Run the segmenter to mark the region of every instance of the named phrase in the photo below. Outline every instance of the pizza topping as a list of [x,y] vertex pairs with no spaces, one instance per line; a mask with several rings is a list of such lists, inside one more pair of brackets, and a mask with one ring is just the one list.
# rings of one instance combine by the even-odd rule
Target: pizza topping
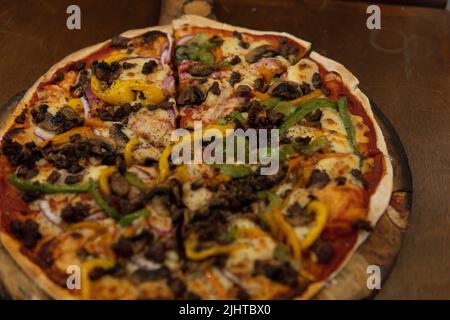
[[314,253],[316,257],[318,262],[321,263],[325,264],[330,262],[333,257],[334,253],[334,250],[332,245],[329,241],[318,239],[319,240],[315,241],[311,248],[312,252]]
[[255,48],[249,51],[245,56],[245,60],[249,63],[254,63],[264,57],[273,57],[279,54],[278,49],[271,45],[269,45],[265,44],[267,45],[262,45]]
[[19,115],[15,117],[14,122],[17,124],[24,124],[26,119],[26,117],[28,110],[25,108]]
[[269,88],[269,94],[272,96],[280,98],[284,100],[293,100],[297,98],[302,95],[303,95],[302,91],[299,85],[298,84],[291,81],[285,81],[287,82],[282,82],[278,84],[276,84],[271,88]]
[[189,68],[188,71],[192,76],[204,77],[210,75],[214,70],[212,67],[205,65],[201,63],[196,63]]
[[300,50],[300,48],[296,45],[295,45],[290,41],[286,38],[281,37],[279,38],[280,48],[280,55],[287,59],[292,63],[296,63]]
[[104,81],[109,85],[111,85],[113,81],[117,79],[118,78],[120,74],[121,68],[120,64],[116,62],[111,62],[113,63],[109,64],[106,62],[102,61],[100,62],[96,60],[92,64],[92,71],[93,73],[99,80]]
[[238,96],[243,97],[248,97],[252,91],[250,87],[246,85],[239,85],[236,89],[235,91]]
[[46,180],[47,183],[54,184],[60,179],[61,175],[57,170],[53,170],[49,175]]
[[238,72],[233,71],[230,76],[229,82],[231,85],[232,86],[237,83],[241,81],[241,74]]
[[61,210],[61,217],[65,222],[70,223],[75,223],[83,221],[88,215],[89,211],[89,206],[80,202],[78,202],[74,204],[75,205],[69,204]]
[[209,91],[215,95],[220,95],[221,93],[220,87],[218,82],[216,80],[211,86],[209,90]]
[[111,47],[118,48],[127,48],[128,43],[128,39],[124,37],[120,36],[116,36],[111,39]]
[[133,254],[133,246],[132,241],[126,238],[122,237],[120,237],[120,238],[117,242],[113,244],[112,248],[115,254],[119,256],[120,257],[128,258],[132,256]]
[[19,220],[15,220],[11,221],[10,226],[9,225],[11,231],[16,238],[22,241],[26,248],[31,249],[35,247],[37,243],[42,237],[42,235],[39,230],[39,226],[34,220],[28,219],[24,222]]
[[147,75],[151,73],[156,69],[158,65],[154,60],[150,60],[143,65],[142,70],[142,74]]
[[254,266],[254,275],[263,275],[272,280],[292,287],[296,286],[298,282],[298,275],[297,271],[293,268],[289,262],[283,262],[281,263],[273,261],[266,261],[256,260]]
[[72,193],[82,193],[87,191],[90,185],[86,184],[78,184],[64,185],[45,183],[41,183],[23,179],[18,177],[14,175],[10,175],[9,179],[11,183],[19,189],[23,191],[30,192],[34,192],[42,194]]
[[241,58],[239,56],[235,55],[232,59],[230,59],[228,63],[233,66],[234,66],[240,63],[241,62]]
[[72,86],[71,87],[70,89],[73,96],[77,98],[82,97],[85,93],[85,91],[87,87],[89,79],[89,73],[87,70],[83,70],[79,73],[76,84]]
[[208,66],[214,66],[216,61],[212,50],[220,46],[223,43],[216,38],[208,39],[208,36],[204,33],[199,33],[192,38],[188,40],[187,44],[178,46],[175,51],[176,59],[180,62],[184,60],[191,60],[198,61]]
[[186,86],[179,91],[177,98],[177,106],[197,105],[201,104],[204,100],[205,99],[205,95],[204,94],[200,88],[194,85],[189,85],[191,86]]
[[253,86],[256,91],[260,92],[264,92],[266,91],[268,87],[265,82],[264,78],[257,78],[254,82]]
[[354,154],[360,156],[360,151],[359,153],[358,147],[356,143],[355,133],[355,129],[348,110],[346,106],[347,102],[347,100],[344,96],[337,101],[338,111],[344,125],[347,135],[347,137],[353,150]]

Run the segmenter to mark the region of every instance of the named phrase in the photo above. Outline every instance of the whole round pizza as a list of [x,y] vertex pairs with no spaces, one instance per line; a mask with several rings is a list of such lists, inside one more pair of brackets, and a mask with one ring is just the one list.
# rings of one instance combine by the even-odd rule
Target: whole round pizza
[[[310,50],[310,43],[285,33],[249,30],[194,16],[184,16],[167,26],[128,31],[108,41],[76,52],[55,65],[30,88],[18,105],[2,132],[0,178],[0,233],[2,243],[20,267],[52,297],[59,299],[277,299],[310,298],[343,267],[358,247],[368,236],[388,205],[392,189],[392,169],[383,135],[373,116],[368,99],[358,88],[358,80],[340,64]],[[256,145],[257,154],[268,152],[278,163],[276,170],[267,175],[267,163],[176,161],[173,151],[184,142],[172,138],[180,131],[202,150],[208,148],[205,137],[208,129],[224,134],[211,140],[220,145],[226,143],[228,132],[252,130],[276,133],[277,143],[268,146]]]

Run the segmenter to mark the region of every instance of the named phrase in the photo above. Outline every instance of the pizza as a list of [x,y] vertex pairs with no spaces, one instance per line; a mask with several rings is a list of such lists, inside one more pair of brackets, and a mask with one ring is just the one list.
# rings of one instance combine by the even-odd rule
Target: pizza
[[[168,26],[128,31],[105,42],[74,53],[55,65],[28,90],[3,128],[0,163],[0,232],[2,244],[23,270],[51,297],[58,299],[279,299],[310,298],[342,269],[358,247],[368,236],[387,206],[392,190],[392,169],[383,135],[373,116],[368,98],[359,90],[357,78],[341,65],[311,50],[311,44],[286,33],[248,30],[187,14]],[[235,163],[231,164],[175,163],[170,153],[178,143],[171,138],[175,130],[183,129],[192,136],[196,121],[222,132],[226,129],[266,129],[279,131],[279,145],[275,151],[280,165],[275,173],[264,176],[262,164]],[[73,272],[79,270],[79,286],[68,285]]]

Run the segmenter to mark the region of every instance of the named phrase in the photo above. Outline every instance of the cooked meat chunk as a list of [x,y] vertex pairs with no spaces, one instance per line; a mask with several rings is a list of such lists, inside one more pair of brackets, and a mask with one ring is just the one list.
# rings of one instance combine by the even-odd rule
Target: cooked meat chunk
[[110,182],[111,190],[117,195],[122,197],[127,195],[129,191],[130,187],[126,179],[120,174],[114,174],[111,178]]
[[126,238],[122,237],[117,241],[117,242],[112,245],[112,250],[113,248],[114,253],[120,257],[128,258],[132,256],[133,254],[133,245],[132,241]]
[[75,203],[77,204],[71,205],[73,204],[69,204],[61,210],[61,217],[65,222],[70,223],[76,223],[81,221],[85,219],[89,214],[90,207],[87,205],[80,202]]
[[310,180],[309,182],[309,186],[316,186],[320,188],[324,187],[326,185],[330,182],[330,178],[328,174],[324,171],[316,169],[314,169],[311,174]]
[[17,220],[13,220],[10,224],[10,229],[13,234],[17,239],[21,240],[25,247],[31,249],[35,247],[38,241],[42,236],[39,230],[39,225],[31,219],[28,219],[24,222]]

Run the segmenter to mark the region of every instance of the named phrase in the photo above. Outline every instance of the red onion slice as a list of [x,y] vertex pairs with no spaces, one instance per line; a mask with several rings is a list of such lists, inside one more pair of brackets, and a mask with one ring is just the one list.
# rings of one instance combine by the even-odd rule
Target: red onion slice
[[53,133],[43,129],[38,126],[36,126],[34,133],[35,135],[44,140],[48,140],[54,137],[56,135]]
[[85,92],[88,103],[91,107],[97,105],[97,103],[98,99],[96,97],[92,92],[90,83],[88,82]]
[[165,78],[162,83],[162,88],[168,92],[170,93],[174,93],[175,91],[175,79],[173,76],[169,76]]
[[89,103],[86,98],[85,96],[84,96],[80,98],[80,99],[83,105],[84,113],[84,117],[86,118],[90,118],[91,116],[91,111]]
[[173,39],[171,35],[167,35],[168,42],[168,46],[164,48],[164,49],[161,55],[161,62],[167,65],[170,63],[171,59],[173,43]]
[[39,208],[45,217],[53,224],[57,226],[60,226],[61,222],[61,218],[58,216],[51,210],[49,202],[46,200],[39,200],[37,204]]
[[160,268],[162,266],[161,265],[157,263],[147,259],[142,256],[133,256],[131,259],[132,262],[137,266],[142,269],[150,271],[156,270]]
[[184,36],[177,40],[176,44],[178,45],[182,45],[187,43],[192,37],[193,39],[193,36],[191,35],[187,35],[185,36]]

